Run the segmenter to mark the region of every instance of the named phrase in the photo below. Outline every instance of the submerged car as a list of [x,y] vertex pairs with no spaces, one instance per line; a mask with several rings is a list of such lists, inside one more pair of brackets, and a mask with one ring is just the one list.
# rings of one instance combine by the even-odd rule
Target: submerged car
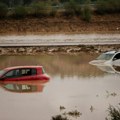
[[44,68],[41,66],[15,66],[17,67],[13,67],[5,68],[5,69],[0,71],[0,80],[4,80],[17,81],[36,80],[49,80],[50,78],[45,72]]
[[90,64],[95,65],[102,64],[100,65],[105,64],[109,64],[113,65],[120,66],[120,52],[114,51],[108,51],[110,52],[106,52],[102,54],[94,60],[89,62]]
[[104,72],[110,73],[114,74],[112,73],[116,74],[120,74],[120,66],[108,65],[96,65],[97,68]]

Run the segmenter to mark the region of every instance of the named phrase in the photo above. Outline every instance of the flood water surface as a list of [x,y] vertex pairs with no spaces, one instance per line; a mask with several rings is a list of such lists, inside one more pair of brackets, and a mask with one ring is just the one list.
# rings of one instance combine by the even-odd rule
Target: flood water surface
[[56,55],[50,55],[28,56],[0,56],[0,69],[12,66],[25,65],[40,65],[44,66],[45,70],[51,77],[50,81],[22,82],[15,83],[7,82],[9,83],[0,82],[0,120],[51,120],[53,116],[67,112],[76,110],[81,113],[80,117],[72,117],[69,119],[76,120],[104,120],[108,115],[108,109],[109,105],[119,106],[120,100],[120,76],[118,67],[110,66],[93,66],[88,63],[92,60],[98,55],[83,54],[73,55],[66,55],[58,54]]

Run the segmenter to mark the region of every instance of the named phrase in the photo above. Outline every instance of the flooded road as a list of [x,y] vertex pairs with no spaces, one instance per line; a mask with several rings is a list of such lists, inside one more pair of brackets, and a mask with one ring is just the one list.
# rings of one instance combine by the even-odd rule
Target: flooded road
[[[94,54],[86,54],[83,53],[79,54],[74,54],[68,55],[60,54],[50,55],[28,56],[0,56],[0,70],[6,67],[22,65],[43,65],[46,71],[51,77],[50,81],[44,82],[38,82],[31,83],[27,82],[23,83],[8,83],[0,82],[0,120],[51,120],[52,116],[75,110],[76,110],[83,114],[77,118],[71,117],[72,120],[105,120],[108,114],[107,110],[110,105],[119,106],[120,100],[120,86],[119,88],[120,82],[120,69],[117,67],[108,67],[103,66],[103,69],[99,67],[90,65],[89,62],[98,56],[97,54],[93,55]],[[65,109],[60,110],[60,106],[64,106]],[[111,69],[115,72],[109,72],[109,69]]]

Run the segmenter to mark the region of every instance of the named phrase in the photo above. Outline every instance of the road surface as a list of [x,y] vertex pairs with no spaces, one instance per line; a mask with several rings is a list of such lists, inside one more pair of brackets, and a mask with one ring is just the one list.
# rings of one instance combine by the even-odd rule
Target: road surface
[[57,34],[53,35],[54,34],[50,35],[18,35],[4,36],[0,36],[0,46],[55,46],[72,45],[101,45],[108,44],[106,45],[113,44],[120,44],[120,34],[72,34],[68,35],[64,34]]

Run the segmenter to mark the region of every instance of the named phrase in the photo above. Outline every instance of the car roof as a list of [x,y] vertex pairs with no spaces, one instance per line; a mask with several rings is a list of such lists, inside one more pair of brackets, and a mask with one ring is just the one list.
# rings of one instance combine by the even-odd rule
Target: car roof
[[42,68],[42,66],[13,66],[15,67],[10,67],[3,69],[7,71],[10,70],[16,69],[27,68]]
[[105,54],[115,54],[120,53],[120,51],[109,51],[107,52],[103,53]]

